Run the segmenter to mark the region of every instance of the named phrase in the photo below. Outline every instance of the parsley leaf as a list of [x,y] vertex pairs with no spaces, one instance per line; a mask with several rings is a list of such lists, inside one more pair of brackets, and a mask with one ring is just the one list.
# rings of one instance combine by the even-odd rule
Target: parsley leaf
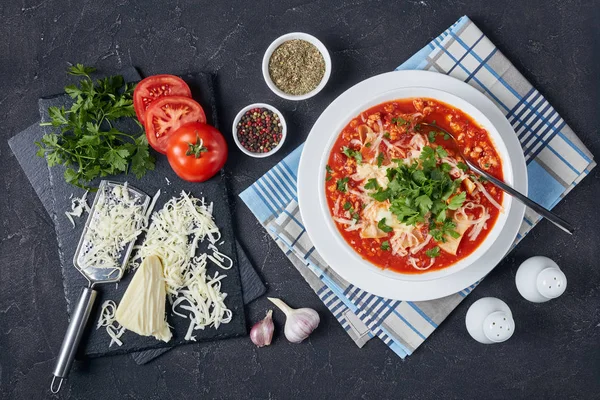
[[469,168],[468,167],[465,163],[461,162],[458,162],[457,165],[458,168],[465,172],[468,171]]
[[345,178],[339,179],[337,181],[337,190],[342,192],[346,192],[347,190],[347,183],[349,179],[348,177],[343,177]]
[[378,225],[377,225],[379,229],[386,233],[393,231],[393,228],[387,225],[386,222],[386,218],[382,218],[378,223]]
[[370,194],[371,197],[380,202],[382,202],[390,198],[391,194],[391,192],[389,189],[383,190],[381,188],[375,193]]
[[448,152],[441,146],[437,146],[436,149],[436,153],[439,158],[444,158],[448,156]]
[[435,167],[436,163],[436,153],[431,146],[424,146],[421,153],[420,157],[419,157],[422,162],[423,169],[431,169]]
[[369,190],[373,189],[376,190],[380,188],[380,186],[375,178],[370,178],[364,186],[365,189]]
[[72,66],[68,68],[68,72],[70,75],[79,76],[84,76],[88,78],[89,78],[89,74],[90,74],[96,71],[96,69],[92,67],[86,67],[82,64],[78,63],[78,64]]
[[384,156],[383,153],[379,153],[379,154],[376,159],[377,166],[380,167],[382,166],[384,160]]
[[438,257],[440,254],[440,248],[436,246],[430,249],[425,252],[426,256],[433,258]]
[[352,208],[352,204],[348,201],[346,201],[343,206],[344,211],[345,210],[348,210]]
[[351,148],[344,146],[342,152],[347,156],[355,159],[358,165],[362,165],[362,154],[360,151],[351,149]]
[[385,132],[383,135],[383,138],[388,139],[390,139],[390,134],[389,132]]
[[448,205],[448,209],[453,210],[455,210],[462,206],[466,199],[466,192],[462,192],[452,197]]
[[390,247],[389,241],[383,241],[381,244],[381,250],[386,251],[387,251],[391,248]]
[[373,145],[372,144],[371,142],[367,142],[365,145],[366,148],[369,148]]
[[332,178],[333,169],[328,165],[325,166],[326,171],[326,175],[325,179],[327,182],[331,180]]
[[424,215],[430,210],[433,204],[433,202],[430,198],[430,197],[425,194],[423,194],[415,199],[415,205],[418,207],[421,214]]
[[410,124],[410,122],[406,120],[401,117],[394,117],[396,118],[392,118],[391,122],[397,125],[406,125]]

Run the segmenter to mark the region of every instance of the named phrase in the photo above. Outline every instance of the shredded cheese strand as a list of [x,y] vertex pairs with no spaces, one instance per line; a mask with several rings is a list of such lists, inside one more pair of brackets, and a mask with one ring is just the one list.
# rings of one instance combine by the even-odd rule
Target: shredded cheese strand
[[70,195],[69,199],[71,199],[71,210],[64,213],[74,227],[76,226],[75,222],[73,217],[81,217],[84,211],[90,213],[90,208],[87,202],[87,196],[89,191],[86,191],[81,198],[77,197],[73,197],[73,194]]
[[102,305],[99,319],[98,320],[96,328],[105,327],[108,334],[111,338],[111,343],[110,341],[109,347],[115,343],[119,346],[122,346],[123,343],[120,339],[126,329],[116,322],[116,311],[117,307],[116,303],[112,300],[106,300]]

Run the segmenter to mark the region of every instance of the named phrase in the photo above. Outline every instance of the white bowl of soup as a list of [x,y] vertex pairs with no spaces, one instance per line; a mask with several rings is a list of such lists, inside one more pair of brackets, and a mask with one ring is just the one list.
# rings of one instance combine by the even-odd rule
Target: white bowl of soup
[[[484,255],[502,231],[511,207],[512,199],[490,183],[468,170],[462,157],[467,156],[490,174],[512,184],[513,172],[506,147],[493,125],[476,107],[458,97],[440,90],[427,88],[404,88],[384,93],[365,102],[342,119],[320,162],[322,168],[320,202],[330,217],[326,223],[338,245],[346,248],[369,268],[391,277],[401,275],[403,280],[426,280],[437,279],[459,271]],[[434,124],[452,133],[459,143],[459,150],[441,130],[423,124]]]

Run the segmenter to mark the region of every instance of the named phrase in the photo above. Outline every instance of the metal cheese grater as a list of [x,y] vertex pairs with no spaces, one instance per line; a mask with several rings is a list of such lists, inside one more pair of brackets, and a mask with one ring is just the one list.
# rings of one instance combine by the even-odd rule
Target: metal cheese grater
[[73,261],[75,268],[88,280],[88,286],[84,288],[75,307],[66,333],[62,343],[53,374],[51,389],[52,393],[58,393],[64,380],[66,379],[74,359],[79,344],[97,295],[96,285],[117,282],[122,278],[123,272],[127,264],[135,242],[135,239],[124,246],[120,259],[121,269],[117,271],[113,269],[105,268],[95,265],[84,265],[85,254],[91,250],[92,245],[86,237],[89,227],[99,218],[97,206],[99,201],[106,201],[113,196],[114,190],[126,190],[130,199],[134,200],[134,204],[142,207],[142,213],[146,214],[151,198],[146,194],[130,186],[121,183],[103,180],[100,184],[80,239]]

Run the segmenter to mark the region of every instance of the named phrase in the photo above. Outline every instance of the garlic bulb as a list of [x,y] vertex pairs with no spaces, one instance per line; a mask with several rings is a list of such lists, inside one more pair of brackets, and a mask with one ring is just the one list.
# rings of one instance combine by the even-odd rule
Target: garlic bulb
[[250,338],[257,347],[270,346],[274,330],[274,324],[272,320],[272,310],[269,310],[266,315],[264,319],[256,323],[251,329],[250,334]]
[[300,343],[310,335],[319,324],[320,318],[317,312],[310,308],[293,309],[281,300],[276,298],[268,298],[272,303],[276,305],[279,309],[285,313],[287,318],[284,329],[284,334],[289,341],[293,343]]

